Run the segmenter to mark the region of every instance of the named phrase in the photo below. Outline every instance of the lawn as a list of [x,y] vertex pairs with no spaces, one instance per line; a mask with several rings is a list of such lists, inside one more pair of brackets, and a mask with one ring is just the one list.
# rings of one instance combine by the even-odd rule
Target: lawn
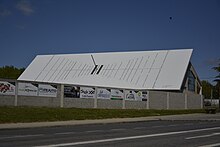
[[93,109],[71,108],[57,108],[37,107],[0,107],[0,123],[7,123],[28,122],[33,122],[54,121],[76,120],[96,119],[115,118],[122,118],[143,117],[152,116],[171,115],[182,114],[201,113],[205,113],[205,111],[201,109],[195,110],[147,110],[125,109]]

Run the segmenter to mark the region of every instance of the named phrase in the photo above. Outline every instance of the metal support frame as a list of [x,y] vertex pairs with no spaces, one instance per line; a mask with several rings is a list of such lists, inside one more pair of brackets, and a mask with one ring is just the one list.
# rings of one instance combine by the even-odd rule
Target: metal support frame
[[183,108],[188,109],[187,105],[188,95],[186,91],[185,94],[185,98],[184,103],[185,101],[185,107]]
[[170,94],[171,93],[167,92],[167,109],[171,108],[170,107],[169,103],[170,105],[170,98],[169,100],[170,96]]
[[123,89],[123,96],[122,105],[122,109],[125,109],[125,100],[126,94],[125,93],[125,89]]
[[17,106],[18,104],[18,82],[16,80],[15,85],[15,93],[14,106]]
[[97,108],[97,87],[95,87],[95,93],[94,104],[94,108]]
[[60,98],[60,107],[63,108],[64,100],[64,85],[62,83],[61,85]]

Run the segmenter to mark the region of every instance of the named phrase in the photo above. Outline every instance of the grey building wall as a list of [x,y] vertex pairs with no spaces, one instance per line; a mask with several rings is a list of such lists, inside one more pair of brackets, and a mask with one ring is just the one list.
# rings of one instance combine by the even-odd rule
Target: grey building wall
[[183,93],[169,92],[169,109],[185,109],[185,94]]
[[188,92],[187,95],[187,108],[190,109],[201,109],[202,108],[201,101],[204,101],[201,99],[201,95],[196,94],[192,92]]
[[0,106],[14,106],[14,104],[15,96],[11,95],[0,95]]
[[60,99],[58,98],[51,97],[47,97],[31,96],[18,96],[18,106],[42,106],[55,107],[59,107],[60,105]]
[[167,109],[167,92],[155,91],[150,91],[149,94],[149,109]]
[[123,105],[123,101],[121,100],[117,100],[103,99],[97,99],[97,108],[101,108],[112,109],[122,109]]
[[64,98],[64,103],[63,103],[64,105],[62,106],[69,108],[69,107],[82,108],[94,108],[94,99],[92,98]]
[[147,101],[125,101],[125,109],[147,109]]
[[[202,101],[201,96],[192,92],[183,92],[185,93],[177,92],[155,91],[149,91],[148,100],[146,101],[139,101],[117,100],[104,99],[84,98],[66,98],[62,99],[63,93],[61,89],[61,85],[57,85],[57,97],[53,97],[31,96],[26,96],[18,95],[17,98],[17,105],[20,106],[37,106],[60,107],[65,107],[88,108],[95,108],[118,109],[124,109],[122,108],[129,109],[198,109],[202,108],[202,104],[203,100]],[[0,106],[14,106],[16,101],[15,100],[16,96],[14,95],[0,95]]]

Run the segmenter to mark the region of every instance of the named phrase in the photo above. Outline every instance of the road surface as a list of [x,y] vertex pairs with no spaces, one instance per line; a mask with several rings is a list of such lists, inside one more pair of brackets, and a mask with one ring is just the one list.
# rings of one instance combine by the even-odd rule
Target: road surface
[[112,146],[127,147],[144,146],[142,147],[151,146],[208,146],[220,146],[220,121],[218,120],[174,120],[159,120],[155,121],[136,122],[124,123],[96,124],[53,127],[30,128],[22,129],[6,129],[0,130],[0,146],[9,147],[15,146],[19,147],[28,146],[61,146],[98,147],[106,146],[108,147]]

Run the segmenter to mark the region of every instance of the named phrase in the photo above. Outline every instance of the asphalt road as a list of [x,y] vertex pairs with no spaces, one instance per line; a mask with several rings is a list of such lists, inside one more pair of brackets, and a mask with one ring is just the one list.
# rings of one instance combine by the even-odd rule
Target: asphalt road
[[181,120],[172,121],[168,120],[160,120],[156,121],[137,122],[125,123],[102,124],[84,125],[65,126],[57,127],[46,127],[38,128],[16,129],[6,129],[0,130],[0,145],[5,147],[10,146],[23,146],[84,146],[88,147],[107,146],[120,146],[118,147],[141,146],[145,147],[148,146],[207,146],[220,146],[220,121],[190,120],[187,121]]

